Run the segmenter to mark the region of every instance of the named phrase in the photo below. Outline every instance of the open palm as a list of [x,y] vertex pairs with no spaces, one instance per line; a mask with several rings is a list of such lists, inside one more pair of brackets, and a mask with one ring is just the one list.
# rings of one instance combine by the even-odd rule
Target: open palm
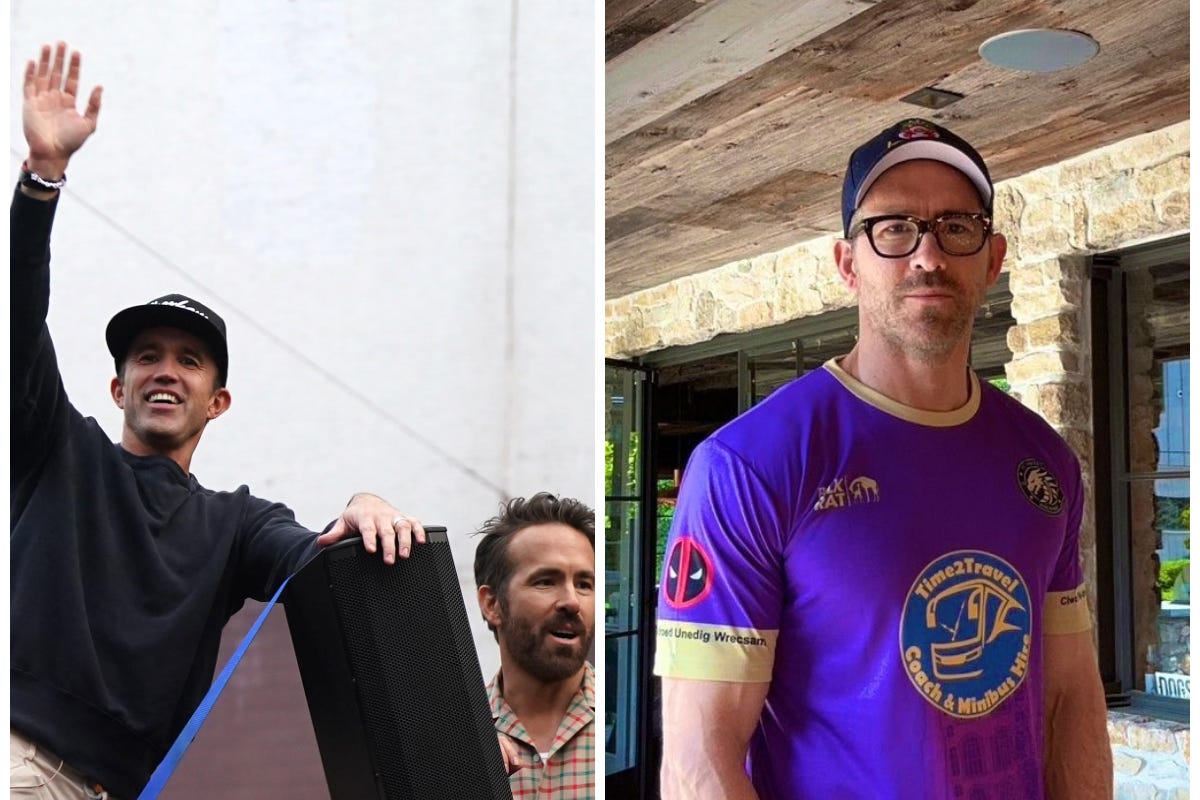
[[25,70],[24,88],[23,124],[31,161],[58,162],[65,169],[65,162],[86,140],[96,129],[102,90],[98,85],[91,93],[86,110],[82,115],[76,110],[76,94],[78,86],[81,58],[78,52],[72,53],[64,78],[64,66],[66,59],[66,43],[60,42],[55,49],[52,62],[50,45],[43,45],[39,62],[29,61]]

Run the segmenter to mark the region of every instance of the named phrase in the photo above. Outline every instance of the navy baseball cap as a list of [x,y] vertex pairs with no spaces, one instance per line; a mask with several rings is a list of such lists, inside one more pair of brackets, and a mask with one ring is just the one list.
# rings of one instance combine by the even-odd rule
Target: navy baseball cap
[[962,172],[977,189],[986,212],[990,214],[993,206],[994,190],[987,167],[979,153],[967,142],[947,129],[924,119],[913,118],[904,120],[888,128],[857,148],[851,155],[843,183],[842,208],[844,235],[848,238],[851,218],[873,183],[888,169],[906,161],[922,159],[942,162]]
[[134,339],[141,331],[156,327],[170,327],[183,330],[200,338],[211,350],[219,368],[219,385],[225,386],[228,370],[228,355],[226,329],[223,319],[208,307],[193,299],[180,294],[170,294],[118,312],[110,321],[106,329],[106,341],[110,352],[114,358],[118,375],[121,371],[121,365]]

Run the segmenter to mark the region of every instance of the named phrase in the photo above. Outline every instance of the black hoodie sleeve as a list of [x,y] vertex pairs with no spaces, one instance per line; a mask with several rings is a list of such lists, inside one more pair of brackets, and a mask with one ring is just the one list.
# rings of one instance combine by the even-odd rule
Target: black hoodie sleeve
[[58,197],[45,202],[26,196],[18,188],[14,195],[10,215],[10,353],[11,475],[14,503],[19,502],[20,486],[38,471],[56,438],[65,429],[69,407],[46,322],[50,290],[50,236]]

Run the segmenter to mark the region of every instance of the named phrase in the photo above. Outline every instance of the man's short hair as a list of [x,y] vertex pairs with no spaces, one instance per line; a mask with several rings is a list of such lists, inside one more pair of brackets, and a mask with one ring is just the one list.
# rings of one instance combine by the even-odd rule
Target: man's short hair
[[[585,504],[573,498],[560,498],[545,491],[527,498],[515,498],[502,505],[500,513],[483,524],[477,533],[481,536],[476,552],[474,567],[477,588],[489,585],[501,600],[506,596],[507,587],[515,568],[508,557],[508,549],[513,537],[526,528],[538,525],[559,523],[575,529],[586,536],[594,551],[595,527],[595,511]],[[489,622],[489,627],[495,634],[495,630]]]

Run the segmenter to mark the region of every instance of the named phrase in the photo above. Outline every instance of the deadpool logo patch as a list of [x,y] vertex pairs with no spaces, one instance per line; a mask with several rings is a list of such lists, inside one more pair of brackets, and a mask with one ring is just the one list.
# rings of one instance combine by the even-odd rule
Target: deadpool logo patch
[[710,558],[698,542],[689,537],[680,537],[674,544],[667,559],[664,587],[665,600],[668,606],[677,609],[687,608],[700,602],[708,595],[712,587],[712,567]]

